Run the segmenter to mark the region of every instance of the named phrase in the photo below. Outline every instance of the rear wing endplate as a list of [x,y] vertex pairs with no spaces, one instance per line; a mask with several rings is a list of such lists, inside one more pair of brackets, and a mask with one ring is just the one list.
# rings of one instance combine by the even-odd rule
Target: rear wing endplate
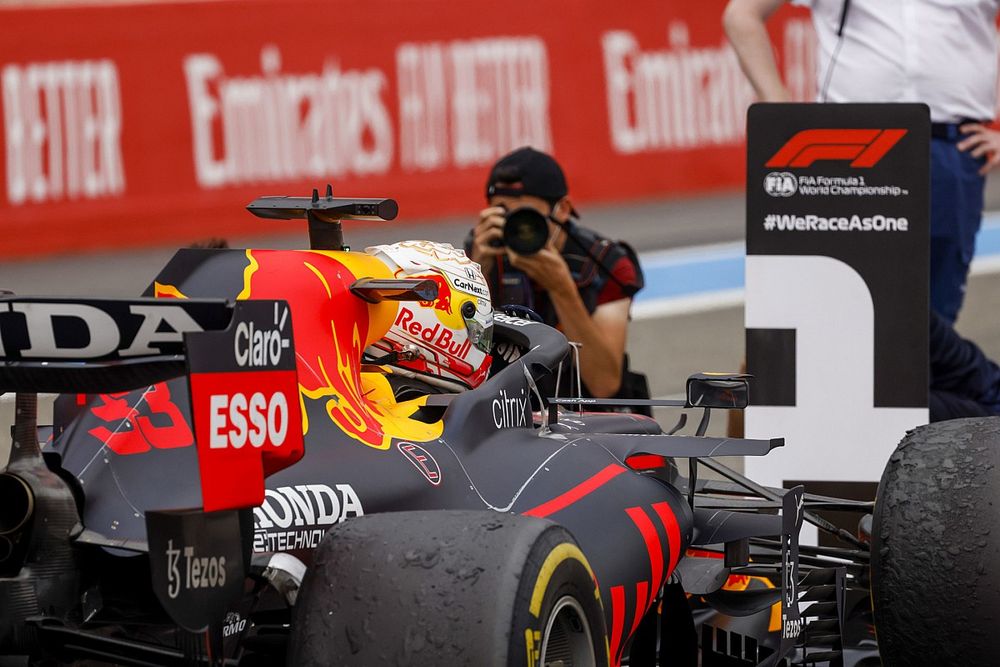
[[[254,507],[263,502],[264,477],[297,461],[303,454],[300,406],[290,311],[287,302],[274,300],[239,301],[168,299],[75,299],[0,297],[0,392],[109,393],[129,390],[186,375],[201,477],[202,505],[205,511]],[[243,430],[230,425],[250,417],[267,428]]]

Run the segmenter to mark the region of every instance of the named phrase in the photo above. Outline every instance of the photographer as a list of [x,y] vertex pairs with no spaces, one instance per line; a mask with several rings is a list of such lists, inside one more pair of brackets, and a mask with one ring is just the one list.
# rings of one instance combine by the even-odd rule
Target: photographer
[[628,372],[625,353],[631,299],[643,286],[643,276],[633,249],[623,243],[611,241],[573,222],[578,216],[568,196],[567,182],[558,163],[548,155],[526,146],[500,159],[491,170],[486,189],[488,207],[480,212],[479,220],[466,243],[467,252],[489,278],[494,306],[519,305],[537,312],[545,322],[560,329],[569,340],[580,344],[580,367],[586,395],[597,397],[639,398],[648,395],[644,376]]

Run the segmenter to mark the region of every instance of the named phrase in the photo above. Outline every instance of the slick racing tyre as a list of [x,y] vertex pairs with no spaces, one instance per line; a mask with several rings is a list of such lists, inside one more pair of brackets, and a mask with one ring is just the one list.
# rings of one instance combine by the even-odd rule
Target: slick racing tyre
[[302,583],[292,627],[288,659],[289,665],[448,665],[532,667],[546,665],[589,667],[608,664],[607,636],[600,598],[590,566],[567,530],[546,520],[492,512],[454,511],[425,511],[377,514],[354,519],[331,529],[321,543]]
[[910,431],[893,453],[880,481],[874,513],[871,574],[875,626],[882,663],[888,667],[928,665],[974,665],[995,664],[997,631],[1000,626],[1000,418],[991,417],[938,422]]

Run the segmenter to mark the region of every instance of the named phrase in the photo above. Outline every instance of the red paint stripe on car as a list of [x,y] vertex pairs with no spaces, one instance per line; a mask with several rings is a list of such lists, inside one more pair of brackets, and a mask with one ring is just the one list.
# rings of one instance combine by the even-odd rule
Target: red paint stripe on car
[[649,585],[646,581],[641,581],[636,584],[636,591],[637,595],[635,615],[633,621],[630,636],[635,633],[641,620],[645,614],[648,605],[652,603],[654,596],[655,598],[656,591],[649,592]]
[[681,541],[680,529],[676,518],[668,503],[663,502],[652,505],[653,509],[659,517],[665,528],[667,533],[668,543],[670,558],[669,566],[666,573],[668,575],[673,571],[678,561]]
[[616,666],[620,665],[620,659],[618,654],[622,639],[622,635],[624,624],[625,602],[625,592],[623,586],[613,586],[611,590],[612,614],[612,623],[610,643],[610,655],[612,664]]
[[663,574],[663,551],[657,529],[643,508],[639,507],[633,507],[625,510],[628,515],[636,525],[642,535],[650,560],[652,586],[658,590]]
[[557,497],[523,513],[526,516],[532,516],[542,518],[549,516],[569,506],[595,490],[626,470],[626,468],[615,464],[611,464],[593,476]]

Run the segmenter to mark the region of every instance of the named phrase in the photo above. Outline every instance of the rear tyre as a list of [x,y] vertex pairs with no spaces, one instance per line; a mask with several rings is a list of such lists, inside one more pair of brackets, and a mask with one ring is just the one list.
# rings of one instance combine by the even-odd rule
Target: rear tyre
[[942,421],[913,430],[903,439],[888,462],[879,486],[874,514],[871,574],[874,617],[880,654],[886,666],[991,664],[996,658],[996,637],[1000,623],[1000,417]]
[[318,548],[302,585],[295,612],[288,661],[295,665],[490,665],[522,667],[551,664],[582,667],[608,664],[607,634],[598,590],[590,567],[569,532],[550,521],[494,512],[436,511],[376,514],[352,520],[330,530]]

